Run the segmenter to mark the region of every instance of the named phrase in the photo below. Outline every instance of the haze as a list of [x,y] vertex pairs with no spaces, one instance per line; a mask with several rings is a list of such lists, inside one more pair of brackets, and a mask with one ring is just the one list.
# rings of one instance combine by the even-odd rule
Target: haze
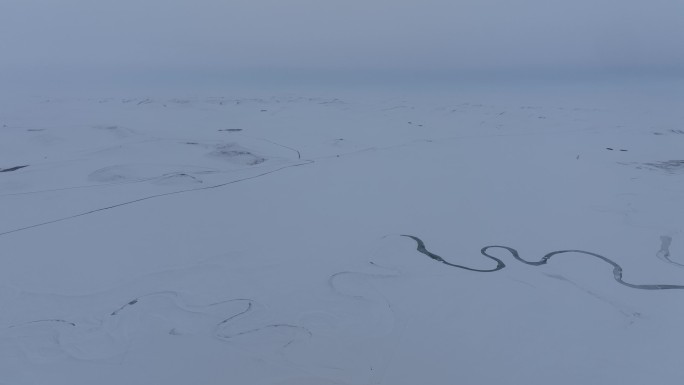
[[253,69],[434,70],[462,70],[557,69],[564,70],[625,69],[654,70],[680,68],[684,63],[684,22],[684,2],[676,0],[630,1],[604,0],[532,0],[512,1],[494,0],[424,1],[354,0],[345,1],[283,0],[182,1],[178,0],[127,0],[100,2],[85,0],[3,0],[0,4],[0,39],[2,58],[0,69],[6,75],[11,72],[59,70],[209,70]]

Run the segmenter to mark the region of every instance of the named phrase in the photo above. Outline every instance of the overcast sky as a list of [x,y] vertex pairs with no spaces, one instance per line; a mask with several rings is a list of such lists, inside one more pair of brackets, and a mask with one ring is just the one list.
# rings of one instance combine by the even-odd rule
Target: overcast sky
[[207,69],[282,68],[309,69],[437,69],[441,70],[500,69],[590,69],[623,68],[654,69],[684,66],[684,0],[106,0],[0,0],[0,68],[5,74],[20,70],[49,68],[79,70],[136,69],[200,70]]

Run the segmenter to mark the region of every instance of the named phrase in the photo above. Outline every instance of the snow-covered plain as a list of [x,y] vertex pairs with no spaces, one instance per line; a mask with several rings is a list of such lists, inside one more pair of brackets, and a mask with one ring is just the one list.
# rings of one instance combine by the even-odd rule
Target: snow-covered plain
[[[230,93],[217,96],[31,97],[2,96],[0,126],[0,384],[299,384],[680,384],[683,375],[684,254],[684,84],[669,82],[457,89],[446,92],[362,90]],[[498,262],[479,253],[486,246],[513,247],[524,261],[540,261],[548,252],[584,250],[556,255],[539,267],[516,260],[506,248],[488,248],[485,252],[503,262],[494,273],[463,269],[495,270]]]

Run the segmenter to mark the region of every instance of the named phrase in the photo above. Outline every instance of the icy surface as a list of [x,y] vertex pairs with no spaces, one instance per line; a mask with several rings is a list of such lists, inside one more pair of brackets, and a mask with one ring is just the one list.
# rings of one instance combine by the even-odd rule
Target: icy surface
[[0,126],[0,384],[316,384],[679,384],[683,376],[684,274],[684,87],[679,83],[631,84],[627,86],[596,85],[422,92],[303,91],[252,96],[140,96],[91,98],[2,96]]

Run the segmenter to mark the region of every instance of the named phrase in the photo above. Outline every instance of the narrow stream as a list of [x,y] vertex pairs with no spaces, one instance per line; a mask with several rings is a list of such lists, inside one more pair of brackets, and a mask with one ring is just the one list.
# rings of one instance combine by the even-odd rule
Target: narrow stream
[[546,254],[538,261],[528,261],[520,257],[518,251],[511,247],[495,245],[482,247],[480,253],[485,257],[496,262],[497,266],[490,269],[477,269],[465,266],[450,263],[440,256],[431,252],[425,247],[425,243],[418,237],[411,235],[401,235],[412,239],[417,243],[417,251],[436,261],[449,266],[477,272],[494,272],[505,268],[505,263],[501,260],[489,254],[489,250],[496,249],[502,249],[508,251],[514,259],[527,265],[534,266],[539,266],[547,264],[551,258],[557,255],[574,253],[575,254],[585,254],[601,260],[605,262],[613,267],[613,277],[618,283],[631,288],[646,290],[655,290],[684,289],[684,285],[654,284],[635,284],[624,281],[622,277],[623,271],[622,267],[612,260],[602,255],[591,252],[579,250],[560,250],[551,252]]

